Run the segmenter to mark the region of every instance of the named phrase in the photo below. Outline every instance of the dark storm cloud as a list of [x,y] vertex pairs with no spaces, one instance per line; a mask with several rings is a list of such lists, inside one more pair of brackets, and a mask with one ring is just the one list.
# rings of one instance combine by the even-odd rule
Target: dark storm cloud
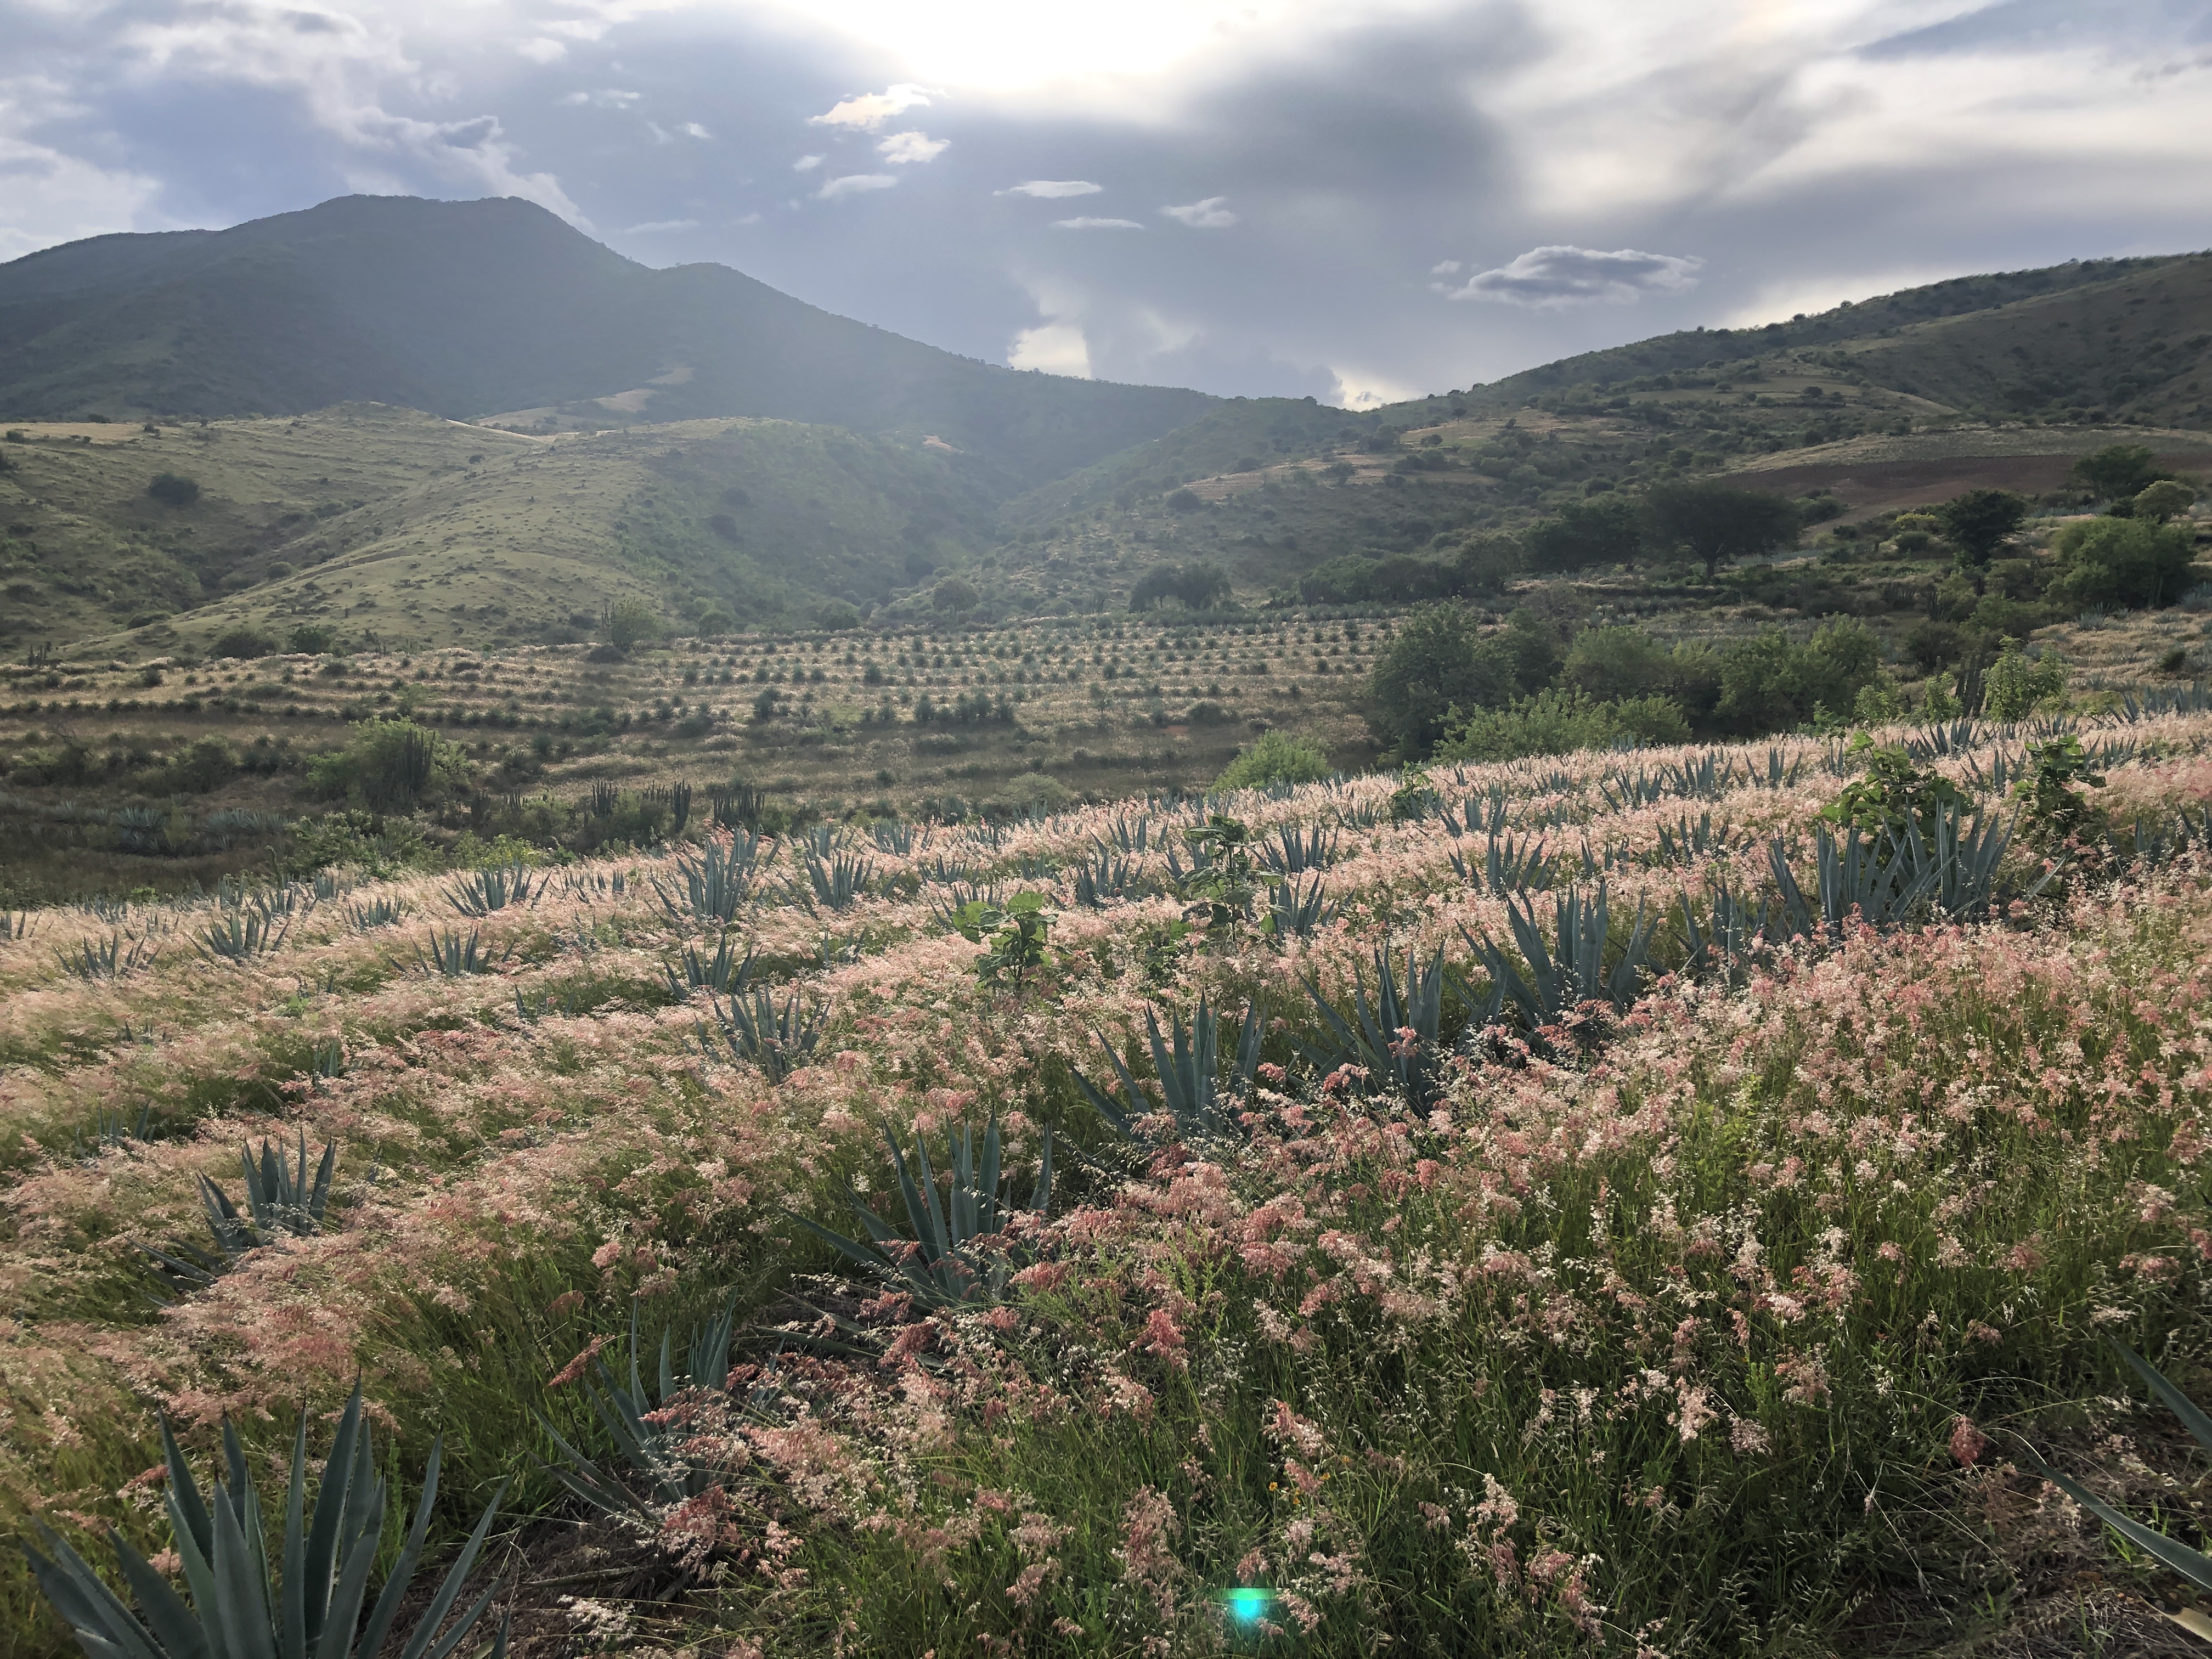
[[1753,33],[1692,0],[1487,0],[1345,13],[1284,0],[1282,15],[1146,72],[969,90],[915,67],[888,39],[831,33],[781,13],[651,0],[503,0],[469,9],[414,0],[134,0],[110,6],[0,0],[0,254],[110,229],[235,222],[354,189],[533,198],[649,264],[719,259],[826,307],[992,362],[1234,392],[1365,400],[1465,385],[1557,356],[1659,331],[1790,311],[1958,271],[2197,242],[2212,193],[2212,93],[2203,8],[2171,0],[2111,20],[2045,0],[1986,6],[1867,0],[1863,18],[1773,14]]

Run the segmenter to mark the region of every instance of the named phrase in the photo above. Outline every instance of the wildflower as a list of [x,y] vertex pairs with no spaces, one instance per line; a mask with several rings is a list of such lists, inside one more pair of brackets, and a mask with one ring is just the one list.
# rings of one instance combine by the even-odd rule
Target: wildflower
[[1963,1467],[1970,1467],[1978,1462],[1988,1448],[1989,1441],[1966,1416],[1961,1415],[1955,1418],[1948,1439],[1948,1449],[1954,1461]]

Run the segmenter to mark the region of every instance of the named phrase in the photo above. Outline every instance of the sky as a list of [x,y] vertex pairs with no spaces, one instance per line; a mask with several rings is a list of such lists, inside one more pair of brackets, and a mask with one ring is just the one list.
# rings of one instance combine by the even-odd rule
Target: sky
[[0,0],[0,260],[94,234],[225,226],[352,192],[526,197],[645,264],[720,261],[813,303],[976,358],[1049,372],[1361,406],[1480,383],[1563,356],[1689,327],[1753,324],[1957,274],[2212,246],[2212,0]]

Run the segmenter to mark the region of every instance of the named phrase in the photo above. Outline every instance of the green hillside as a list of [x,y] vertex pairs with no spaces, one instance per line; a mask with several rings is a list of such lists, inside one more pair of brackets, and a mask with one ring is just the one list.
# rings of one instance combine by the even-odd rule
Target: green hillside
[[1041,483],[1188,422],[1216,401],[1194,391],[1121,386],[1018,372],[958,356],[811,307],[721,265],[696,264],[656,271],[619,257],[530,203],[351,197],[221,231],[96,237],[0,264],[0,419],[285,416],[356,400],[415,407],[459,418],[583,403],[605,424],[729,415],[790,420],[939,441],[973,457],[979,473],[1006,494]]
[[[611,599],[631,594],[676,626],[712,611],[745,623],[802,617],[825,598],[871,603],[971,556],[989,538],[991,501],[952,457],[927,447],[787,422],[708,420],[551,441],[489,431],[410,410],[351,404],[301,419],[162,428],[82,428],[108,441],[80,442],[42,427],[0,448],[14,464],[0,479],[0,568],[9,604],[0,619],[0,646],[108,634],[138,623],[129,644],[143,651],[197,646],[240,623],[283,633],[305,621],[337,624],[343,635],[433,642],[578,637]],[[165,505],[147,487],[163,471],[186,475],[200,487],[191,504]]]

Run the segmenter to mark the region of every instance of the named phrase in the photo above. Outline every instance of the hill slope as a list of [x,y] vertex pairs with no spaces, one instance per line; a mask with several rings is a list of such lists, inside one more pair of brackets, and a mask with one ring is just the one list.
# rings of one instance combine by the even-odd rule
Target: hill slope
[[722,266],[702,264],[656,271],[614,254],[536,205],[512,199],[460,203],[354,196],[221,231],[99,237],[0,264],[0,416],[53,419],[82,415],[224,416],[297,414],[351,400],[411,406],[459,418],[607,398],[598,423],[741,415],[925,436],[982,457],[1002,490],[1034,485],[1188,422],[1216,401],[1194,391],[1113,385],[1012,371],[951,354],[816,308]]

